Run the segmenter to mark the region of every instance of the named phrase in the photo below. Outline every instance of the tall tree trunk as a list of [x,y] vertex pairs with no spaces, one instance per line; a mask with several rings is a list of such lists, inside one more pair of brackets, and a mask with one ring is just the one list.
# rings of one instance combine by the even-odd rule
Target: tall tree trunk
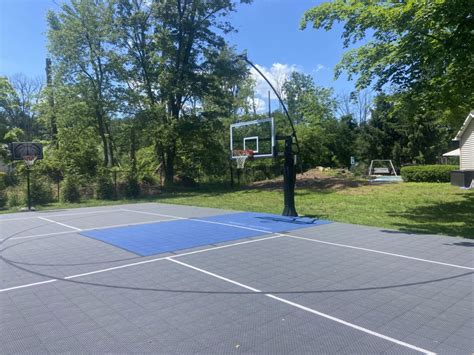
[[57,148],[59,148],[59,143],[57,137],[58,132],[56,116],[55,111],[55,104],[53,86],[52,81],[51,58],[46,58],[46,70],[47,88],[49,89],[48,94],[48,100],[51,112],[50,116],[51,136],[51,143]]
[[165,162],[164,166],[165,176],[165,186],[169,186],[173,185],[174,179],[174,169],[175,151],[175,147],[174,145],[170,147],[167,147],[165,154]]
[[109,161],[109,165],[112,166],[116,165],[117,162],[114,153],[114,144],[111,132],[109,123],[104,120],[104,123],[106,135],[108,151]]
[[103,164],[105,167],[109,167],[110,165],[109,145],[106,133],[104,118],[102,114],[99,109],[96,109],[96,116],[98,127],[100,137],[102,142],[104,159]]
[[132,127],[130,133],[130,152],[131,168],[131,172],[135,175],[137,171],[136,152],[136,132],[134,127]]

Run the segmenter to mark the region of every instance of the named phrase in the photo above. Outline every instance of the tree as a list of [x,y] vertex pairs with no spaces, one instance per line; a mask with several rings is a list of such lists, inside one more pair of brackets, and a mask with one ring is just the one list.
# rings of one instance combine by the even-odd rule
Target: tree
[[[235,2],[231,0],[180,0],[176,1],[164,0],[156,3],[155,2],[156,34],[161,52],[160,83],[160,94],[165,107],[166,113],[162,118],[162,126],[160,132],[163,138],[164,144],[157,144],[158,152],[161,156],[164,167],[166,181],[172,182],[178,137],[176,133],[184,114],[185,105],[193,98],[204,99],[209,96],[215,98],[222,94],[222,88],[215,85],[218,81],[214,75],[214,71],[218,66],[220,52],[228,47],[221,33],[228,33],[234,30],[231,24],[223,19],[231,12],[235,10]],[[239,66],[236,60],[227,61],[227,69],[219,73],[228,73],[229,69]],[[250,0],[240,0],[241,3],[250,3]]]
[[[134,98],[135,105],[147,122],[153,122],[157,155],[164,167],[166,184],[172,183],[180,144],[180,139],[188,136],[184,130],[190,127],[189,122],[191,116],[198,120],[197,115],[216,116],[216,112],[222,112],[222,108],[227,105],[227,113],[230,112],[235,81],[243,77],[246,70],[236,59],[233,51],[227,46],[222,34],[235,30],[224,18],[235,9],[235,1],[229,0],[164,0],[151,3],[139,0],[117,0],[114,24],[119,35],[116,42],[123,56],[117,59],[125,64],[126,69],[121,72],[122,78],[127,77],[127,95]],[[240,3],[249,3],[249,0],[241,0]]]
[[48,30],[49,49],[57,65],[57,74],[64,84],[74,85],[80,88],[79,98],[92,107],[94,111],[95,122],[102,144],[104,166],[110,166],[116,163],[114,156],[113,142],[110,127],[110,113],[113,109],[113,68],[110,61],[109,53],[111,37],[111,4],[105,0],[72,0],[70,4],[63,4],[58,14],[52,11],[48,13],[49,32]]
[[370,111],[372,104],[372,98],[370,92],[367,90],[359,90],[349,94],[345,93],[338,95],[337,100],[337,110],[339,117],[352,116],[358,124],[362,124],[366,122],[370,117]]
[[17,94],[13,88],[7,77],[0,77],[0,139],[2,139],[9,129],[20,126],[19,120],[18,116],[20,115],[19,99]]
[[396,97],[380,94],[374,99],[374,107],[371,111],[371,119],[360,126],[360,131],[356,144],[358,158],[367,162],[373,159],[392,159],[397,165],[412,164],[424,164],[435,163],[439,154],[447,149],[447,143],[452,133],[446,126],[439,123],[439,119],[434,112],[425,112],[419,109],[415,102],[403,101],[403,106]]
[[474,105],[474,68],[473,64],[474,42],[472,36],[474,21],[472,14],[472,0],[385,1],[379,0],[359,1],[336,0],[331,2],[326,2],[306,12],[302,20],[302,28],[306,27],[308,22],[312,22],[314,28],[331,29],[335,22],[344,22],[343,40],[345,48],[372,34],[365,44],[346,52],[336,69],[336,77],[344,70],[350,78],[357,76],[357,85],[360,89],[368,87],[373,83],[378,91],[387,85],[398,94],[404,93],[417,101],[417,106],[428,107],[430,111],[442,112],[442,119],[458,127],[467,113]]
[[292,72],[287,80],[283,85],[283,91],[285,95],[288,108],[290,114],[294,119],[296,124],[303,123],[311,123],[315,124],[334,117],[334,112],[336,103],[332,96],[333,94],[332,89],[325,88],[316,86],[311,76],[297,72]]
[[[22,74],[16,74],[10,78],[0,77],[0,130],[9,130],[15,128],[21,129],[24,133],[24,139],[30,141],[37,132],[36,118],[37,118],[36,106],[38,103],[43,84],[40,78],[33,79],[29,78]],[[2,134],[0,139],[5,135]]]

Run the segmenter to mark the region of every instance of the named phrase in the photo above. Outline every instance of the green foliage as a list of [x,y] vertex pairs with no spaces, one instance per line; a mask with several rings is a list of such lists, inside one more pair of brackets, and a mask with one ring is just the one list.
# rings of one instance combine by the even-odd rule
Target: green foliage
[[57,78],[64,84],[70,84],[76,92],[72,106],[77,102],[89,108],[89,117],[94,123],[91,127],[99,137],[102,148],[104,166],[112,166],[115,162],[112,144],[113,138],[110,129],[110,119],[108,112],[113,109],[113,87],[114,65],[112,65],[113,57],[107,48],[112,40],[112,17],[113,1],[100,0],[98,1],[75,1],[61,6],[61,10],[56,13],[51,10],[48,14],[49,32],[48,30],[49,50],[58,64],[56,71]]
[[360,126],[360,132],[356,139],[355,145],[358,158],[367,162],[373,159],[392,159],[396,165],[411,164],[427,164],[436,162],[438,156],[448,149],[448,142],[453,133],[440,123],[435,114],[424,114],[418,111],[416,104],[407,100],[402,103],[397,102],[397,97],[380,94],[375,99],[370,120]]
[[316,124],[323,121],[328,120],[333,118],[336,105],[336,102],[333,97],[333,93],[332,89],[323,88],[315,85],[312,76],[296,72],[292,72],[287,80],[283,83],[283,92],[285,93],[289,114],[297,124],[308,123]]
[[24,136],[25,136],[24,132],[21,128],[17,127],[14,127],[5,133],[3,137],[3,141],[7,143],[22,141],[24,140]]
[[137,176],[135,173],[129,173],[126,178],[126,181],[125,194],[127,198],[138,198],[140,195],[140,188]]
[[[50,181],[43,177],[32,177],[30,180],[30,185],[31,201],[33,205],[39,205],[46,204],[52,202],[53,198],[53,190]],[[25,197],[26,195],[26,185],[22,185],[25,190]]]
[[2,208],[6,205],[7,201],[6,190],[6,184],[5,180],[6,174],[1,172],[0,173],[0,208]]
[[401,175],[404,181],[411,182],[450,182],[450,172],[458,169],[458,166],[452,165],[423,165],[421,166],[409,166],[401,168]]
[[[22,178],[19,184],[6,187],[3,179],[0,179],[0,207],[2,207],[6,204],[9,208],[26,206],[28,202],[26,178]],[[49,179],[34,172],[30,176],[30,185],[31,201],[33,205],[44,205],[53,201],[53,189]]]
[[5,194],[6,192],[7,205],[9,208],[13,208],[25,206],[27,202],[27,198],[25,189],[19,186],[15,186],[17,187],[11,187],[7,188]]
[[62,184],[61,193],[62,201],[67,202],[76,203],[80,202],[81,196],[80,197],[79,181],[76,177],[72,176],[67,176],[64,180]]
[[472,0],[404,1],[377,1],[336,0],[331,2],[325,2],[306,12],[302,21],[303,29],[311,21],[314,28],[329,30],[338,22],[344,22],[343,38],[345,47],[355,44],[366,37],[370,32],[371,38],[361,46],[347,51],[336,69],[336,77],[344,70],[350,78],[357,77],[357,87],[362,88],[369,87],[374,81],[378,90],[388,85],[398,93],[405,93],[427,111],[438,111],[444,120],[458,127],[474,104],[474,69],[472,65],[472,54],[474,50],[474,42],[472,38],[473,21],[472,16]]
[[114,184],[113,183],[110,175],[111,174],[106,171],[101,171],[97,179],[96,190],[96,195],[98,199],[103,199],[105,200],[114,198],[115,194]]

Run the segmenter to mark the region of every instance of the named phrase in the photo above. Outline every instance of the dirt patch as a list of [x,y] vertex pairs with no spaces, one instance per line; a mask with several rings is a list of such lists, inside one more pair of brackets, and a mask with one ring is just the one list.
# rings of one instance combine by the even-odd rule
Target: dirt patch
[[[340,171],[334,171],[328,172],[317,169],[313,169],[296,176],[296,188],[302,188],[318,190],[325,190],[329,189],[334,190],[340,190],[350,188],[356,188],[361,186],[368,185],[368,182],[359,178],[355,178],[352,174],[342,170]],[[261,189],[278,190],[283,188],[283,177],[279,177],[274,179],[255,182],[246,187],[252,189]]]

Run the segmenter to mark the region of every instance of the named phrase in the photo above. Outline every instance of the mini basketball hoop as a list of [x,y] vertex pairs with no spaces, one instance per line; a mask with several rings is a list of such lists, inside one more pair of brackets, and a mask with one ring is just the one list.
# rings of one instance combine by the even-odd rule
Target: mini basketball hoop
[[248,159],[252,160],[254,151],[250,149],[246,149],[244,150],[234,150],[233,153],[234,156],[237,164],[237,168],[239,169],[243,169],[247,160]]

